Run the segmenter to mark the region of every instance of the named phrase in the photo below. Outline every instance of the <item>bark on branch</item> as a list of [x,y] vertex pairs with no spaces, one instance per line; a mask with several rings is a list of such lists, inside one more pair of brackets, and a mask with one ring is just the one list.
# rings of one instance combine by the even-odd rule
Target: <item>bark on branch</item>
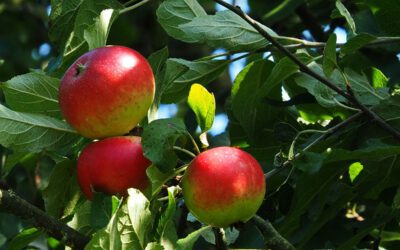
[[258,228],[264,237],[264,243],[266,248],[269,249],[290,250],[295,250],[296,248],[289,242],[279,234],[269,221],[265,221],[264,219],[259,216],[255,215],[250,221]]
[[350,93],[348,93],[340,88],[334,83],[317,72],[310,68],[299,59],[290,51],[267,32],[253,19],[244,12],[238,6],[234,6],[222,0],[213,0],[217,3],[221,5],[230,10],[239,16],[248,23],[261,35],[267,40],[296,64],[299,66],[300,71],[311,76],[319,81],[326,86],[333,90],[337,93],[345,98],[352,104],[357,108],[361,110],[366,115],[371,118],[371,120],[376,122],[381,128],[385,130],[389,133],[400,142],[400,132],[398,131],[374,112],[360,102],[355,96]]
[[0,208],[19,217],[19,218],[30,221],[32,225],[36,227],[44,232],[50,236],[64,243],[69,246],[73,249],[84,249],[84,246],[89,242],[90,238],[82,234],[63,223],[50,216],[38,208],[29,203],[20,197],[10,190],[0,190]]

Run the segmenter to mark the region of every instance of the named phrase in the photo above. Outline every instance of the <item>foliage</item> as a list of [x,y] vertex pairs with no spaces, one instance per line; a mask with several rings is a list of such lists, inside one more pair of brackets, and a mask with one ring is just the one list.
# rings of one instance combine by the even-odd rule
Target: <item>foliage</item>
[[[48,1],[6,1],[0,4],[0,84],[0,172],[1,182],[27,200],[91,239],[85,249],[206,249],[216,244],[210,226],[203,225],[186,211],[179,186],[180,177],[194,154],[209,147],[228,145],[240,147],[252,154],[262,165],[267,177],[267,194],[258,215],[270,221],[281,235],[299,249],[329,248],[340,249],[367,248],[400,249],[400,182],[400,143],[395,137],[365,114],[357,116],[360,106],[305,72],[302,68],[274,46],[247,21],[230,10],[216,11],[215,1],[179,0],[150,1],[84,0],[53,0]],[[89,50],[108,44],[121,44],[134,48],[147,56],[156,78],[156,96],[147,118],[141,125],[144,131],[142,137],[144,155],[154,163],[147,171],[152,185],[152,197],[145,197],[139,190],[131,189],[125,198],[96,194],[93,201],[86,201],[78,188],[75,167],[78,154],[89,141],[76,133],[62,118],[57,101],[58,86],[63,73],[76,58]],[[344,92],[353,95],[360,104],[379,115],[385,123],[400,131],[399,63],[398,56],[400,37],[398,18],[400,11],[400,1],[386,0],[333,1],[307,0],[263,1],[249,1],[250,10],[248,14],[257,20],[256,24],[282,44],[304,64]],[[15,216],[0,210],[0,249],[21,249],[28,245],[39,248],[58,249],[66,244],[48,236]],[[225,237],[231,248],[265,248],[262,231],[249,222],[225,230]],[[211,133],[215,115],[227,114],[229,122],[227,130],[215,137]],[[176,117],[159,119],[160,104],[176,104],[178,111]],[[228,72],[236,67],[238,60],[244,64],[237,76]],[[40,54],[38,48],[45,43],[51,47],[50,52]],[[339,42],[338,29],[346,32],[346,43]],[[51,12],[46,16],[46,8],[51,6]]]

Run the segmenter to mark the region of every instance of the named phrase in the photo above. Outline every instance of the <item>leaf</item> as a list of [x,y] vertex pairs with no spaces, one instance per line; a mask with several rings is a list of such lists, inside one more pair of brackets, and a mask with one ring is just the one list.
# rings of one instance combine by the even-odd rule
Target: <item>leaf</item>
[[146,234],[151,227],[152,217],[151,213],[149,209],[150,203],[147,199],[139,190],[135,189],[128,189],[129,196],[127,202],[128,212],[132,227],[142,247],[143,246],[147,245],[146,241]]
[[374,18],[378,24],[381,29],[388,35],[393,36],[400,36],[400,23],[398,18],[400,13],[400,4],[398,1],[388,0],[364,0],[363,3],[370,7],[371,11],[373,12]]
[[308,152],[304,152],[301,157],[294,162],[294,166],[298,169],[299,169],[310,174],[313,174],[318,172],[322,166],[324,161],[326,157],[323,154],[319,153]]
[[211,227],[209,226],[205,226],[189,234],[189,235],[182,239],[179,239],[177,242],[177,250],[181,250],[192,249],[194,244],[202,234],[206,233],[207,231],[211,231]]
[[84,30],[84,39],[88,44],[90,50],[100,47],[106,46],[107,39],[111,28],[112,23],[116,20],[119,15],[119,11],[112,9],[106,9],[101,11],[100,16],[95,18],[95,23],[90,26]]
[[45,190],[42,193],[45,204],[46,212],[56,218],[61,218],[72,214],[76,205],[77,205],[78,201],[81,196],[81,194],[77,180],[76,175],[76,162],[67,160],[56,165],[53,170],[50,176],[49,183]]
[[350,28],[353,33],[356,33],[356,28],[355,23],[350,13],[347,9],[341,2],[342,1],[338,0],[336,2],[336,7],[339,11],[342,16],[346,19],[347,23],[348,24]]
[[184,33],[179,27],[179,25],[184,24],[190,22],[193,18],[208,15],[205,11],[197,1],[198,0],[165,0],[159,7],[156,12],[158,21],[167,33],[172,37],[179,40],[186,42],[197,42],[194,38]]
[[172,170],[175,166],[177,162],[177,157],[174,151],[173,147],[178,139],[183,137],[187,135],[188,133],[182,120],[174,118],[168,119],[161,119],[153,121],[145,128],[142,137],[142,145],[144,154],[161,172],[166,173]]
[[360,162],[356,162],[352,164],[349,167],[349,174],[350,180],[353,184],[354,181],[361,172],[363,170],[363,166]]
[[[211,47],[218,48],[222,47],[228,50],[237,51],[245,50],[246,51],[258,49],[264,47],[268,44],[268,41],[256,31],[253,27],[240,17],[231,11],[221,11],[213,15],[203,16],[194,18],[188,23],[180,25],[179,27],[186,35],[191,37],[198,42],[205,43]],[[276,37],[277,35],[274,31],[261,24],[259,24],[263,29],[271,35]]]
[[261,18],[264,20],[268,21],[268,23],[273,23],[277,21],[281,20],[287,17],[292,13],[301,5],[306,1],[304,0],[282,0],[281,3],[271,10],[270,10]]
[[348,79],[350,83],[351,87],[355,93],[359,101],[360,101],[365,105],[376,105],[388,98],[390,97],[389,93],[386,91],[379,91],[372,86],[369,82],[367,78],[364,74],[359,74],[346,67],[345,72],[346,76]]
[[161,172],[155,165],[152,165],[146,169],[146,173],[150,180],[152,187],[152,197],[153,197],[158,194],[165,182],[169,180],[173,174],[173,171],[172,171],[165,173]]
[[69,38],[74,26],[74,21],[76,17],[79,8],[83,0],[51,0],[51,9],[49,27],[49,37],[51,41],[57,45],[59,49],[63,49],[65,46]]
[[12,250],[16,250],[25,249],[26,246],[35,240],[42,235],[42,232],[35,228],[27,228],[22,231],[17,235],[9,242],[8,247],[7,249]]
[[340,51],[340,55],[343,56],[352,53],[357,50],[362,48],[363,47],[367,44],[377,39],[376,38],[376,37],[367,33],[361,33],[350,39],[341,47]]
[[148,243],[145,249],[146,250],[163,250],[165,249],[160,243],[154,242],[150,242],[152,243]]
[[371,70],[372,86],[377,89],[380,88],[384,88],[388,86],[389,80],[384,74],[383,72],[376,68],[372,68]]
[[[349,81],[351,87],[358,100],[365,105],[376,105],[389,97],[388,93],[378,91],[372,87],[365,75],[362,75],[353,71],[349,69],[345,69],[344,73]],[[312,77],[302,74],[298,77],[295,80],[298,85],[307,89],[310,94],[314,96],[319,104],[324,107],[330,108],[338,106],[338,102],[343,101],[343,97],[342,97],[333,90],[324,85],[320,82]],[[338,70],[334,70],[329,79],[333,83],[340,88],[345,91],[346,89],[342,75],[340,74]],[[317,64],[313,63],[309,65],[313,70],[320,74],[322,73],[322,68]]]
[[0,104],[0,126],[2,129],[0,132],[0,142],[3,146],[11,148],[17,151],[32,152],[38,152],[44,149],[60,149],[69,146],[76,141],[79,137],[73,129],[66,123],[56,119],[49,117],[37,114],[20,113],[11,110]]
[[33,72],[22,75],[16,76],[1,85],[5,95],[7,105],[14,110],[24,112],[39,113],[59,118],[61,117],[58,101],[58,91],[60,80],[56,78],[50,77],[43,74]]
[[[170,187],[167,189],[168,193],[168,202],[167,206],[164,211],[161,212],[160,218],[158,221],[157,228],[156,233],[157,231],[157,236],[161,241],[161,239],[168,240],[165,236],[169,233],[168,230],[168,224],[170,223],[174,223],[173,221],[173,217],[175,213],[176,209],[176,201],[174,195],[175,191],[175,187]],[[175,242],[169,242],[170,245],[174,245]]]
[[109,222],[113,215],[114,211],[113,207],[117,201],[112,197],[105,195],[101,193],[95,192],[94,196],[92,201],[87,200],[82,204],[78,208],[75,212],[73,218],[68,224],[71,227],[82,233],[86,234],[90,234],[96,231],[105,227]]
[[148,57],[148,61],[150,65],[155,76],[156,82],[160,77],[162,72],[169,55],[169,52],[168,47],[164,47],[164,48],[157,51],[153,53]]
[[206,132],[212,127],[214,119],[216,106],[214,94],[208,92],[206,88],[199,84],[193,84],[190,90],[187,102],[189,106],[193,111],[196,115],[197,122],[200,127],[202,132]]
[[[99,25],[101,25],[101,18],[106,19],[110,12],[104,12],[103,17],[100,16],[103,10],[111,9],[118,10],[124,7],[118,1],[114,0],[95,0],[97,1],[89,0],[83,0],[76,15],[76,18],[74,22],[74,27],[72,31],[70,41],[65,48],[67,53],[79,46],[83,42],[85,42],[84,31],[89,29],[88,33],[89,32],[94,32],[94,27],[90,27],[99,22]],[[112,23],[113,18],[111,14],[109,22],[107,23]],[[103,35],[106,35],[108,32],[103,31]],[[101,29],[105,30],[109,29],[109,27]]]
[[161,102],[161,99],[165,91],[171,86],[174,81],[185,73],[188,69],[186,66],[179,63],[171,60],[167,60],[160,71],[156,76],[156,86],[155,97],[148,118],[149,122],[158,119],[157,111],[159,106]]
[[249,138],[253,140],[260,140],[263,138],[259,133],[267,127],[271,127],[271,133],[272,131],[273,123],[278,122],[276,119],[280,111],[278,108],[267,105],[264,98],[269,97],[275,100],[277,98],[281,99],[281,85],[284,80],[289,77],[299,69],[287,58],[281,60],[275,65],[271,62],[262,60],[251,63],[242,70],[234,81],[234,85],[232,89],[232,112],[246,132]]
[[202,85],[205,85],[218,78],[218,77],[227,67],[230,61],[226,60],[218,60],[196,61],[190,61],[182,59],[173,58],[168,60],[174,61],[183,65],[189,69],[186,72],[176,79],[174,81],[165,91],[162,97],[162,101],[166,103],[175,103],[181,100],[186,98],[189,92],[190,86],[194,83],[198,83]]
[[[52,0],[52,12],[50,16],[50,27],[49,34],[53,42],[57,44],[62,55],[48,70],[54,75],[61,76],[68,67],[80,56],[89,50],[88,42],[84,39],[89,39],[91,46],[97,46],[108,32],[104,32],[107,28],[103,27],[101,33],[95,34],[98,27],[106,23],[101,23],[101,11],[109,9],[115,10],[115,14],[111,16],[108,27],[110,26],[118,10],[124,6],[116,0],[72,0]],[[103,20],[105,20],[107,16],[107,11],[103,15]],[[96,38],[91,35],[99,36]],[[85,29],[87,34],[85,38]]]
[[336,35],[337,34],[333,33],[330,35],[324,50],[323,61],[323,68],[324,74],[328,77],[332,74],[333,70],[337,67],[336,50]]
[[147,233],[151,228],[150,225],[152,218],[149,209],[149,202],[143,194],[139,190],[133,189],[128,189],[128,193],[129,195],[127,199],[112,217],[106,228],[95,233],[91,241],[86,245],[85,249],[100,249],[104,250],[113,249],[119,249],[123,250],[134,249],[144,249],[147,244],[145,237]]

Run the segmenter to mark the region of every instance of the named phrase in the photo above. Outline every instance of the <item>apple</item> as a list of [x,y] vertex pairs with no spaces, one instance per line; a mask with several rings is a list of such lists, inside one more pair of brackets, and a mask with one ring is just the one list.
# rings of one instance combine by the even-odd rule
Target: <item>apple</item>
[[201,222],[217,227],[226,227],[237,222],[245,222],[251,218],[257,211],[261,205],[265,196],[266,188],[264,173],[260,165],[255,158],[246,152],[237,148],[224,146],[210,149],[199,154],[191,163],[185,173],[182,180],[182,190],[185,203],[191,213]]
[[125,195],[128,188],[135,188],[140,190],[147,195],[151,188],[149,180],[146,174],[146,170],[152,163],[144,157],[141,142],[141,138],[136,136],[121,136],[119,137],[113,137],[90,143],[84,148],[79,156],[77,167],[78,181],[81,189],[87,198],[91,200],[93,196],[93,190],[105,193],[111,195]]
[[62,78],[59,90],[59,100],[61,111],[67,122],[82,135],[86,137],[95,139],[122,135],[127,133],[133,128],[146,116],[147,112],[153,101],[155,92],[155,82],[152,70],[146,59],[135,50],[122,46],[106,46],[89,51],[80,57],[71,65]]

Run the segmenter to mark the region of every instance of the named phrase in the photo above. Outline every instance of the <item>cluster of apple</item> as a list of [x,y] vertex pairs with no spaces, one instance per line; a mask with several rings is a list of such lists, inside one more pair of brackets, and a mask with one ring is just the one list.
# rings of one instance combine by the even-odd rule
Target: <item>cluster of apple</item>
[[[149,195],[151,189],[151,185],[145,171],[152,163],[144,157],[141,144],[141,138],[136,136],[122,136],[133,129],[146,115],[149,108],[153,102],[155,90],[155,80],[150,66],[144,57],[134,50],[121,46],[106,46],[91,51],[83,55],[75,61],[65,73],[61,81],[59,93],[59,101],[62,112],[67,122],[79,132],[82,136],[97,140],[87,145],[80,154],[78,161],[78,181],[83,192],[88,199],[92,199],[94,190],[113,195],[125,195],[128,188],[136,188]],[[232,147],[218,147],[201,152],[190,164],[184,175],[181,183],[185,202],[190,212],[204,223],[219,227],[225,227],[240,221],[246,221],[254,215],[262,203],[265,193],[265,179],[261,166],[251,155],[239,149]]]

